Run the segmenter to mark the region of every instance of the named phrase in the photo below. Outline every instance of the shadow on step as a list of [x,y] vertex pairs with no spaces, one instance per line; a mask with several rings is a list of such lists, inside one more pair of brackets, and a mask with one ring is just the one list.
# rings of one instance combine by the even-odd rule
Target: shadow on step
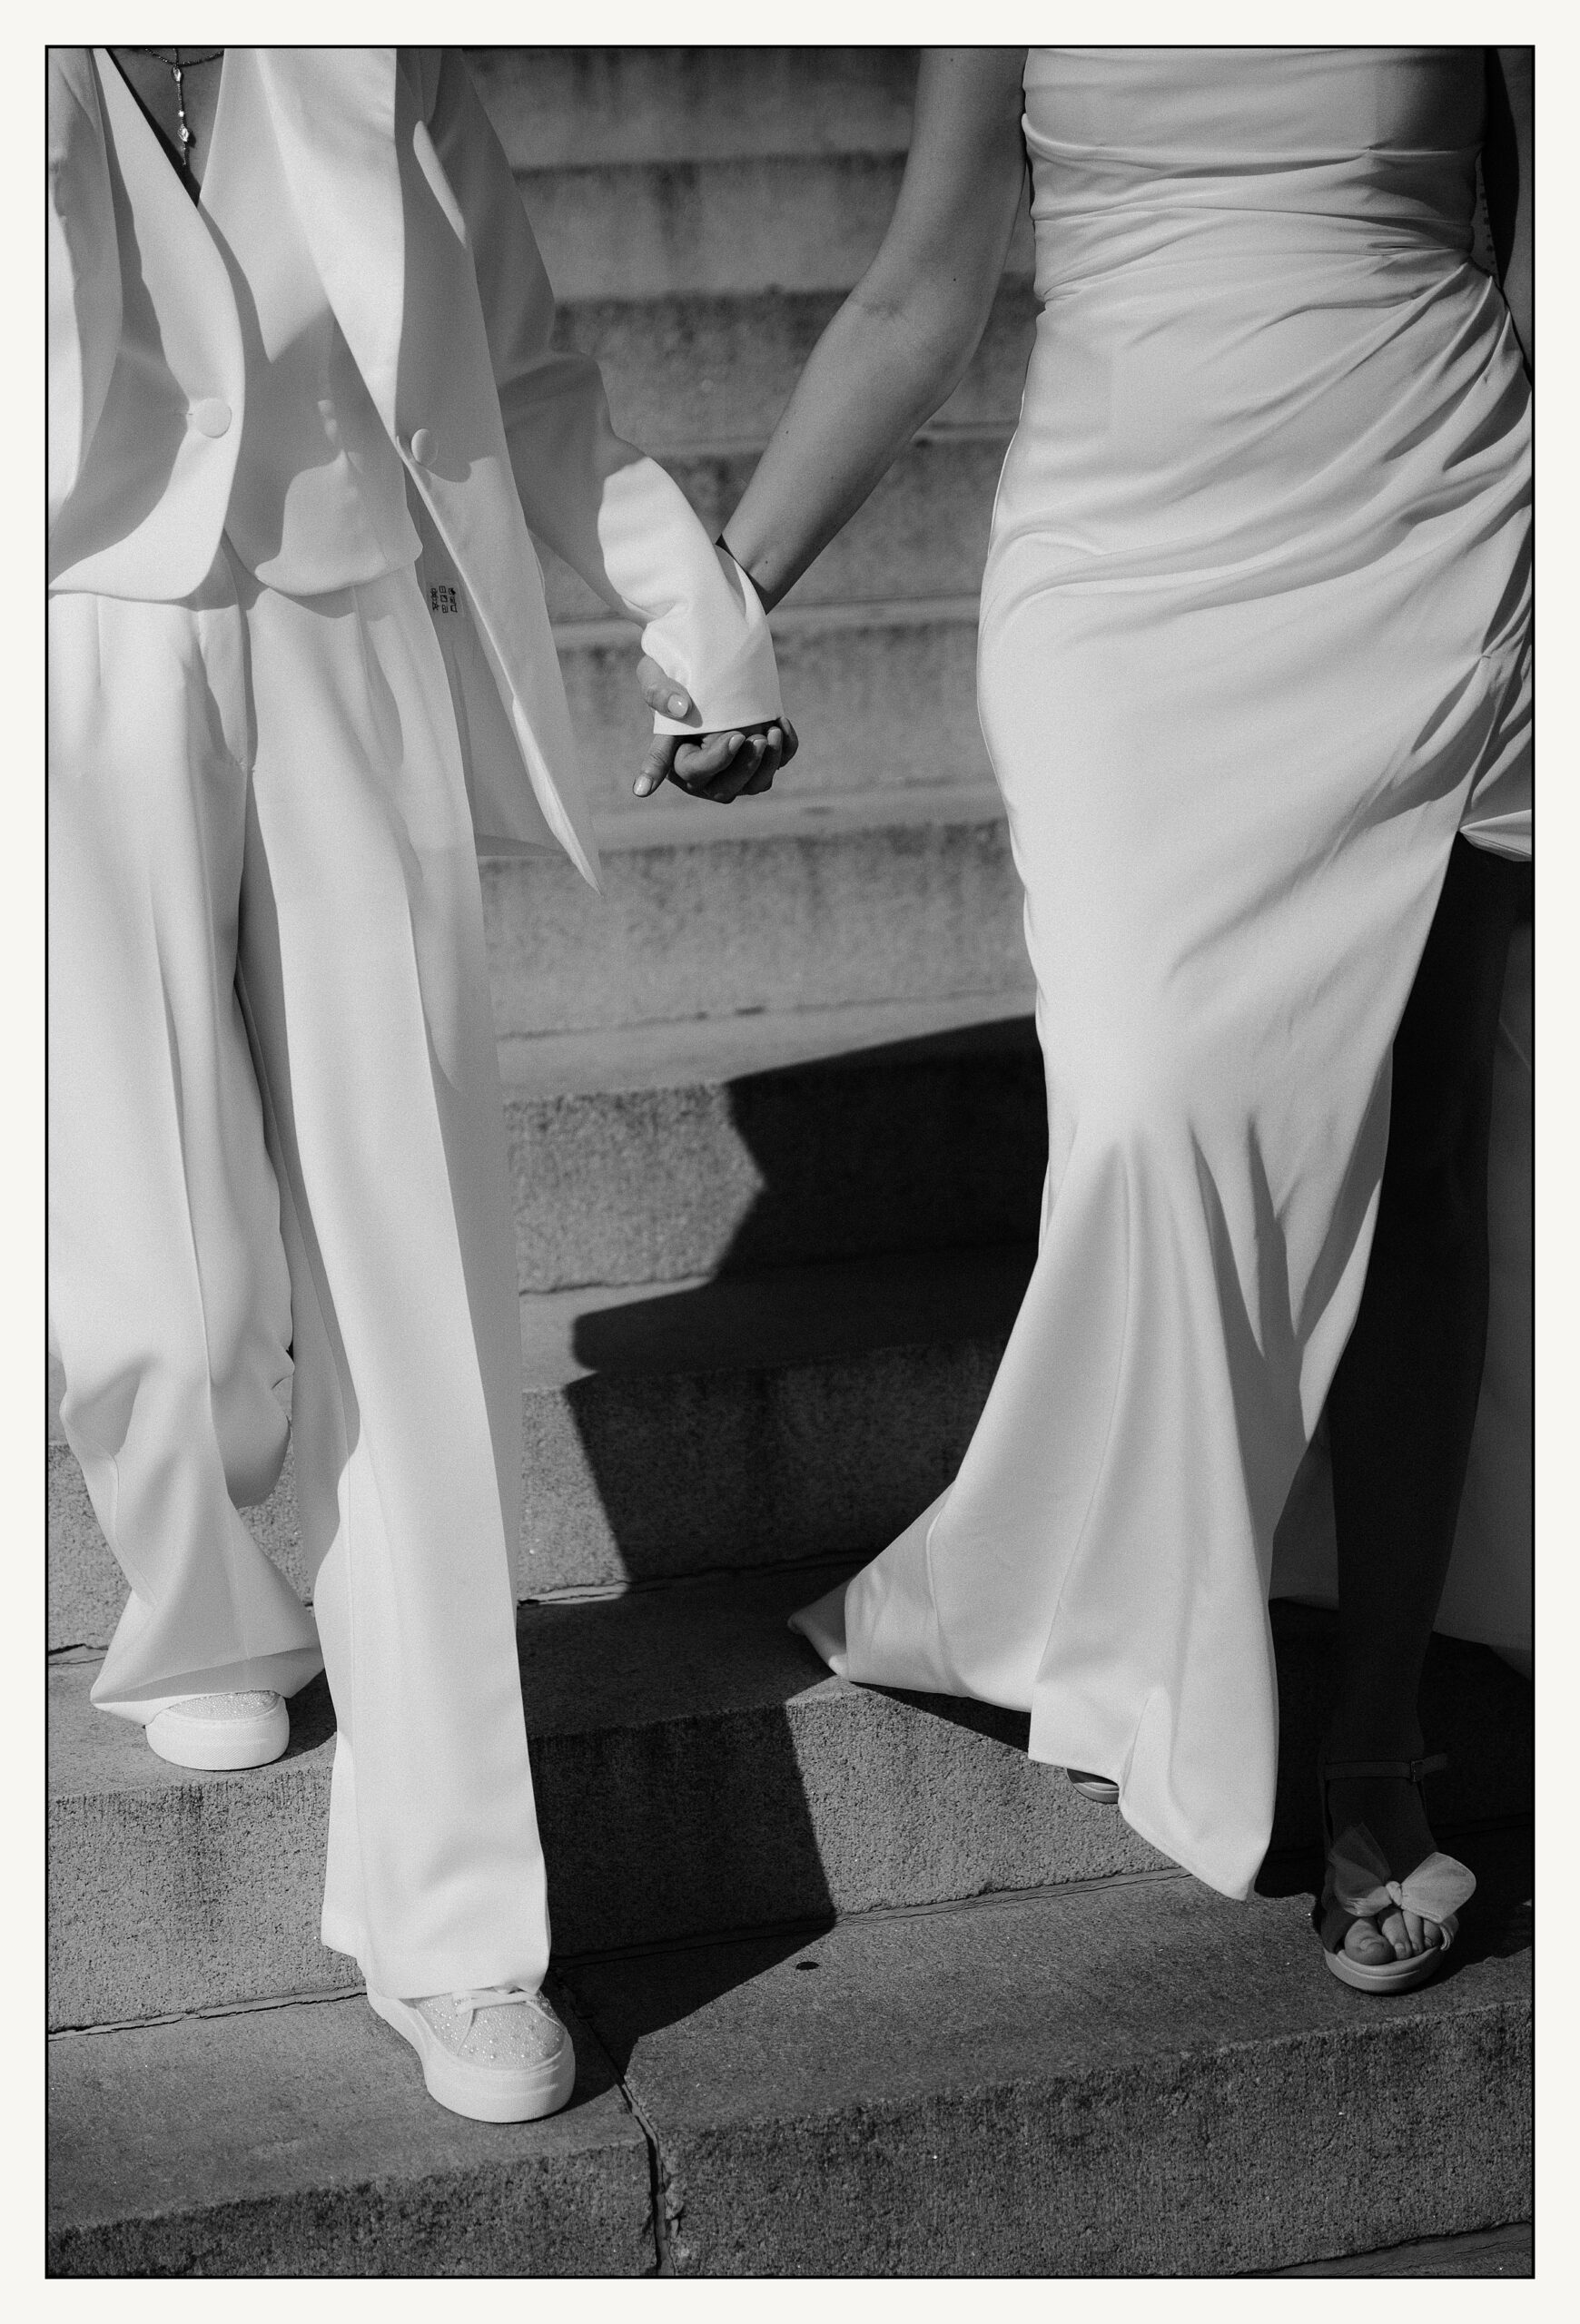
[[558,1968],[558,1980],[572,1995],[578,2012],[592,2026],[617,2075],[625,2080],[634,2051],[646,2037],[696,2016],[727,1994],[748,1984],[784,1962],[793,1960],[810,1975],[817,1969],[818,1937],[833,1925],[833,1915],[822,1922],[717,1937],[704,1944],[644,1954],[617,1964],[608,1960],[568,1963]]
[[[1429,1644],[1421,1699],[1429,1749],[1447,1751],[1450,1768],[1428,1786],[1428,1808],[1440,1837],[1486,1826],[1517,1824],[1530,1817],[1534,1804],[1533,1701],[1531,1685],[1488,1649],[1466,1641],[1436,1636]],[[1278,1600],[1270,1607],[1279,1696],[1279,1760],[1269,1865],[1311,1851],[1303,1878],[1308,1888],[1318,1863],[1320,1827],[1316,1777],[1318,1752],[1337,1687],[1338,1619],[1333,1610]],[[1028,1748],[1029,1716],[959,1698],[874,1689],[918,1713],[1024,1752]]]
[[[1476,1875],[1477,1889],[1461,1916],[1459,1931],[1437,1982],[1445,1985],[1480,1961],[1510,1957],[1531,1949],[1534,1938],[1534,1836],[1530,1824],[1482,1825],[1459,1831],[1445,1827],[1436,1837]],[[1257,1879],[1256,1893],[1260,1896],[1314,1896],[1322,1870],[1321,1849],[1302,1847],[1269,1853]]]
[[[1042,1068],[1030,1018],[989,1021],[733,1078],[726,1087],[732,1129],[757,1188],[703,1284],[596,1310],[578,1320],[573,1353],[592,1374],[568,1391],[581,1450],[620,1561],[633,1580],[708,1568],[872,1555],[949,1482],[971,1438],[1032,1262],[1047,1147]],[[736,1199],[700,1184],[695,1201]]]
[[823,1592],[842,1570],[818,1567],[637,1593],[612,1602],[523,1608],[518,1631],[539,1825],[548,1872],[557,1955],[581,1955],[735,1929],[827,1919],[834,1905],[822,1843],[830,1811],[808,1795],[834,1778],[842,1798],[853,1788],[815,1740],[827,1722],[807,1722],[798,1707],[828,1676],[786,1623],[791,1610]]
[[754,1709],[728,1721],[679,1720],[652,1728],[607,1732],[590,1750],[582,1738],[534,1738],[532,1754],[557,1949],[573,1956],[646,1940],[686,1939],[723,1929],[832,1921],[834,1908],[815,1828],[785,1711],[780,1707]]
[[[1048,1149],[1043,1071],[1030,1014],[1003,1019],[985,1000],[981,1019],[900,1041],[866,1038],[865,1011],[827,1011],[815,1019],[833,1052],[749,1072],[717,1067],[724,1078],[643,1109],[633,1101],[620,1126],[635,1177],[624,1227],[646,1210],[653,1245],[624,1254],[637,1274],[611,1274],[606,1281],[638,1281],[645,1275],[719,1275],[970,1244],[1012,1244],[1034,1238]],[[523,1183],[523,1281],[538,1281],[560,1240],[607,1236],[615,1224],[587,1214],[588,1191],[607,1203],[604,1177],[568,1184],[560,1166]],[[743,1051],[753,1035],[753,1015],[732,1019]]]
[[1047,1156],[1046,1102],[1041,1058],[1030,1014],[859,1049],[849,1054],[740,1078],[729,1085],[731,1123],[759,1178],[759,1193],[734,1233],[721,1272],[746,1272],[807,1260],[1034,1239]]
[[284,1758],[285,1762],[313,1752],[329,1740],[336,1731],[336,1717],[326,1678],[322,1672],[291,1698],[290,1707],[291,1734]]
[[[1439,1635],[1430,1641],[1423,1678],[1420,1711],[1428,1751],[1448,1753],[1449,1769],[1427,1781],[1427,1805],[1435,1830],[1441,1836],[1463,1827],[1528,1817],[1535,1805],[1532,1686],[1486,1647]],[[1331,1610],[1276,1600],[1270,1608],[1279,1688],[1279,1759],[1272,1843],[1274,1851],[1318,1846],[1320,1827],[1316,1774],[1319,1748],[1337,1690],[1338,1619]]]

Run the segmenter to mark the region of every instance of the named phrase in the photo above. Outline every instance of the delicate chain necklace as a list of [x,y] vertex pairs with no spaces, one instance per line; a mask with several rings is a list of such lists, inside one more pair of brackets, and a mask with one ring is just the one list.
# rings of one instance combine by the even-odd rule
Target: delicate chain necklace
[[170,50],[142,46],[133,52],[158,60],[171,72],[174,83],[177,110],[176,138],[183,172],[190,172],[191,150],[196,136],[187,120],[184,103],[183,75],[187,70],[215,61],[223,55],[223,49],[183,54],[180,48]]

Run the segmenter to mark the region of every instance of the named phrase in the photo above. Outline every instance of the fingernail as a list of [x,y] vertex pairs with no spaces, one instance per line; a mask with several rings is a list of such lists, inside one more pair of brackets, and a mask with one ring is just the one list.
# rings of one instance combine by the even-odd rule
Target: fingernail
[[678,717],[686,714],[688,706],[685,696],[676,694],[670,697],[668,707],[669,714]]

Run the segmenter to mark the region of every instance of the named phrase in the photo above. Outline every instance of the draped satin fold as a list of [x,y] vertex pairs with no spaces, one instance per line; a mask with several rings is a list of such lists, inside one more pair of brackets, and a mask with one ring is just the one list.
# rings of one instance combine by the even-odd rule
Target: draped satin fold
[[1509,855],[1529,852],[1529,385],[1499,290],[1470,256],[1483,75],[1479,51],[1032,51],[1025,77],[1042,310],[1018,428],[1001,478],[983,596],[979,704],[1021,872],[1047,1083],[1051,1157],[1036,1266],[1000,1371],[955,1482],[846,1591],[844,1669],[854,1680],[975,1697],[1030,1712],[1032,1757],[1113,1777],[1132,1827],[1223,1893],[1248,1893],[1271,1829],[1278,1705],[1267,1602],[1273,1532],[1361,1297],[1387,1144],[1389,1056],[1457,831]]

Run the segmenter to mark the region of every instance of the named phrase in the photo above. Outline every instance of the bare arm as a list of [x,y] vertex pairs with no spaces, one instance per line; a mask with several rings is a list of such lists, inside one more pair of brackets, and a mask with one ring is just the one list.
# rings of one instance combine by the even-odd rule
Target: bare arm
[[957,385],[983,336],[996,292],[1022,193],[1026,164],[1021,125],[1023,49],[927,51],[919,74],[912,146],[896,208],[881,250],[815,349],[739,506],[726,528],[726,546],[751,575],[766,606],[775,604],[860,506],[902,448]]
[[[1022,195],[1026,166],[1021,127],[1024,50],[927,51],[919,75],[912,146],[895,212],[880,251],[815,348],[725,535],[725,545],[750,576],[765,607],[774,606],[864,500],[917,428],[946,399],[972,359],[992,310]],[[657,734],[634,788],[647,796],[669,778],[691,788],[669,735]],[[646,701],[657,709],[670,682],[659,664],[645,655],[638,672]],[[786,760],[796,745],[787,731]]]
[[1517,337],[1534,377],[1534,49],[1527,47],[1497,47],[1487,51],[1487,98],[1483,166],[1488,216],[1503,290]]

